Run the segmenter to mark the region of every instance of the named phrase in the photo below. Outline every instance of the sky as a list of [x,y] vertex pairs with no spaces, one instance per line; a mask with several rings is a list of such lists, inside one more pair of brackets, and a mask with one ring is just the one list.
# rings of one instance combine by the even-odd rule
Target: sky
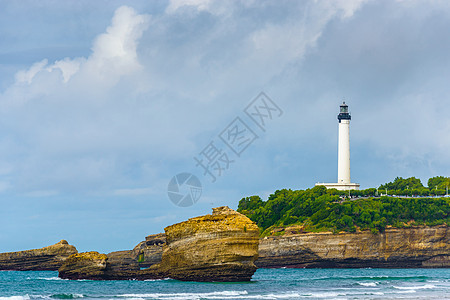
[[[338,107],[345,99],[352,116],[350,130],[352,182],[360,183],[362,188],[377,187],[399,176],[420,178],[424,184],[433,176],[449,176],[450,149],[450,3],[446,1],[263,1],[172,0],[168,1],[30,1],[0,1],[0,252],[39,248],[66,239],[80,251],[108,252],[131,249],[147,235],[162,232],[165,226],[211,212],[212,207],[227,205],[236,210],[240,198],[259,194],[264,200],[277,189],[303,189],[313,187],[316,182],[336,182],[337,176]],[[168,194],[169,182],[179,173],[193,174],[201,184],[201,196],[192,206],[180,207],[171,202]]]

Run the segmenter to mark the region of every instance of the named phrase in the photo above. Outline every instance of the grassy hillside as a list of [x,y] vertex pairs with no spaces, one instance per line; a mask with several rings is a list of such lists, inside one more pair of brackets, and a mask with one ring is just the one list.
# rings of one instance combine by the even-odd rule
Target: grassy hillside
[[259,226],[263,235],[267,234],[275,227],[294,225],[302,225],[304,230],[313,232],[322,231],[331,231],[336,232],[343,231],[354,232],[358,228],[362,230],[369,229],[374,232],[383,231],[389,225],[396,227],[405,227],[413,225],[434,225],[445,224],[450,225],[450,199],[445,197],[439,198],[401,198],[385,196],[354,200],[341,198],[341,193],[333,189],[329,190],[322,186],[318,186],[307,190],[292,190],[288,189],[278,190],[265,201],[258,196],[245,197],[239,201],[238,211],[246,215]]

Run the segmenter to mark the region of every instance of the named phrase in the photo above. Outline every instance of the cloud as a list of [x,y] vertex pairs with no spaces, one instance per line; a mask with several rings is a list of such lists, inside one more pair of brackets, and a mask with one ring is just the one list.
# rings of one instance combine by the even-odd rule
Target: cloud
[[28,70],[18,72],[16,76],[16,84],[20,85],[21,89],[27,88],[21,84],[26,83],[31,86],[36,76],[47,76],[48,80],[52,80],[50,74],[53,72],[60,72],[62,76],[61,81],[66,84],[74,75],[82,76],[82,82],[90,81],[94,80],[95,84],[101,84],[106,81],[110,81],[112,85],[121,77],[136,71],[141,67],[138,61],[136,50],[137,42],[149,25],[149,15],[140,15],[133,9],[126,6],[122,6],[116,10],[112,20],[112,24],[106,29],[106,33],[99,35],[94,42],[92,49],[92,54],[86,59],[82,57],[76,58],[67,58],[56,61],[52,64],[48,66],[48,60],[45,59],[32,65]]
[[61,71],[63,78],[63,83],[67,83],[71,77],[79,71],[80,67],[84,62],[84,59],[80,58],[71,60],[73,59],[65,58],[67,59],[57,61],[51,66],[47,68],[47,71],[52,72],[50,71],[57,70]]
[[147,28],[149,24],[149,15],[138,15],[135,10],[127,6],[123,6],[117,9],[112,20],[112,24],[107,28],[106,33],[102,34],[96,38],[93,48],[93,53],[87,61],[85,72],[96,75],[98,81],[118,77],[129,74],[139,69],[140,65],[138,61],[136,50],[137,44],[143,33]]
[[28,70],[20,71],[16,74],[16,83],[21,84],[19,83],[24,83],[31,84],[33,79],[36,75],[38,73],[44,70],[44,68],[48,63],[47,59],[45,59],[41,61],[33,64]]
[[173,13],[178,9],[182,7],[190,6],[195,8],[200,11],[207,10],[209,10],[210,6],[211,6],[212,2],[211,0],[189,0],[185,1],[179,0],[171,0],[166,10],[169,13]]
[[[111,129],[116,128],[115,124],[107,124],[115,115],[120,118],[119,123],[126,122],[127,117],[120,117],[111,96],[112,91],[122,79],[139,73],[142,68],[137,57],[137,44],[143,33],[149,27],[149,16],[138,13],[130,7],[122,6],[115,11],[111,24],[104,33],[99,35],[94,41],[91,54],[87,57],[66,58],[50,63],[45,58],[27,69],[17,72],[15,83],[0,95],[1,114],[4,118],[4,122],[9,128],[8,134],[14,137],[14,146],[23,149],[21,161],[14,166],[15,185],[15,189],[52,189],[52,185],[61,183],[67,187],[73,186],[74,180],[80,184],[86,179],[95,181],[101,177],[101,172],[114,172],[114,162],[105,157],[98,157],[93,151],[98,146],[104,149],[122,142],[112,135]],[[45,176],[36,176],[41,168],[47,169]],[[105,113],[111,113],[105,121]],[[30,145],[26,150],[25,145]]]
[[[448,130],[450,125],[445,108],[448,104],[448,78],[450,42],[448,31],[450,11],[446,2],[313,1],[173,1],[165,3],[133,1],[136,9],[111,2],[101,9],[94,1],[82,2],[73,12],[62,3],[54,9],[65,13],[58,19],[48,12],[45,18],[37,13],[31,18],[22,17],[23,27],[0,11],[0,36],[7,41],[8,49],[0,47],[0,63],[18,72],[7,78],[3,69],[0,100],[0,191],[4,199],[22,199],[12,209],[23,204],[23,219],[38,210],[50,220],[53,214],[69,218],[67,232],[76,230],[79,213],[87,223],[90,217],[103,213],[104,225],[95,223],[100,245],[112,244],[104,234],[111,224],[125,232],[140,228],[142,235],[162,230],[165,221],[177,221],[210,211],[210,206],[227,204],[235,208],[240,197],[259,193],[263,196],[279,188],[308,188],[318,181],[334,181],[336,176],[337,112],[339,103],[345,96],[353,115],[351,129],[352,177],[364,187],[378,185],[398,176],[433,176],[445,173],[450,165]],[[286,112],[263,132],[254,127],[259,137],[213,186],[192,159],[238,115],[250,123],[241,110],[261,91],[265,92]],[[204,186],[202,199],[190,210],[180,210],[167,199],[166,190],[170,177],[181,172],[191,172],[197,174]],[[145,215],[155,221],[150,228],[143,220]],[[19,13],[22,8],[11,4],[10,10]],[[174,219],[158,219],[158,215],[172,215]],[[12,37],[20,33],[20,44]],[[29,11],[37,8],[30,4]]]

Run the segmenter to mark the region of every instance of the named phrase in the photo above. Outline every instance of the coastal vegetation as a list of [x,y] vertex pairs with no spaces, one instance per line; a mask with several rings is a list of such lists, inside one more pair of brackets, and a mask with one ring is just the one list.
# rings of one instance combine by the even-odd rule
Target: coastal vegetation
[[383,193],[387,192],[387,194],[392,195],[419,196],[440,196],[448,194],[448,188],[450,185],[450,177],[438,176],[429,179],[427,187],[423,186],[420,180],[414,177],[403,179],[402,177],[398,177],[393,181],[380,186],[378,189],[378,193]]
[[[297,226],[308,232],[330,231],[337,232],[341,231],[354,232],[358,230],[370,230],[375,233],[384,231],[387,226],[401,228],[419,225],[450,225],[450,197],[428,197],[432,195],[445,195],[449,177],[432,177],[428,182],[429,187],[424,187],[419,180],[413,177],[405,179],[398,177],[392,182],[381,185],[378,189],[374,188],[358,191],[350,191],[354,198],[350,198],[347,192],[339,191],[320,186],[304,190],[294,190],[286,189],[278,190],[269,196],[268,200],[264,201],[258,196],[245,197],[239,201],[238,212],[245,214],[259,226],[262,235],[270,235],[275,228],[291,226]],[[378,196],[387,191],[388,195]],[[440,194],[443,186],[445,192]],[[405,195],[410,197],[402,197],[398,195]]]

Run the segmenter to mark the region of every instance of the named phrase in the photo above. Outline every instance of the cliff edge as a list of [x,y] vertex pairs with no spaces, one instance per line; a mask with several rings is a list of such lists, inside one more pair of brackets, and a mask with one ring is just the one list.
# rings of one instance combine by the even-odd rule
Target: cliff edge
[[53,245],[38,249],[15,252],[4,253],[0,253],[0,270],[10,270],[27,271],[31,270],[35,271],[48,270],[57,270],[61,266],[65,259],[69,257],[70,255],[78,253],[77,249],[73,246],[68,244],[66,240],[61,240],[61,241]]
[[181,280],[200,281],[249,281],[257,268],[254,263],[258,256],[259,232],[257,225],[245,216],[227,207],[214,208],[212,214],[191,219],[165,228],[166,240],[167,244],[163,251],[160,269],[165,271],[172,278]]
[[[214,208],[212,214],[194,218],[165,228],[165,235],[154,235],[130,251],[113,252],[107,255],[94,252],[89,252],[71,255],[64,263],[59,270],[59,277],[67,279],[86,279],[101,280],[134,279],[142,280],[151,279],[170,278],[187,281],[220,281],[224,282],[241,281],[249,281],[257,268],[254,263],[258,256],[259,232],[257,225],[245,216],[227,207]],[[140,270],[135,258],[151,265],[148,269]],[[159,261],[161,257],[160,264],[152,264]],[[143,259],[147,254],[147,260]]]
[[261,239],[259,247],[259,259],[255,262],[258,267],[267,268],[289,267],[294,268],[313,268],[317,267],[324,268],[405,268],[450,267],[450,238],[448,226],[399,228],[388,228],[382,233],[373,234],[369,231],[350,233],[342,233],[334,234],[330,232],[318,233],[287,234],[283,236],[272,236]]

